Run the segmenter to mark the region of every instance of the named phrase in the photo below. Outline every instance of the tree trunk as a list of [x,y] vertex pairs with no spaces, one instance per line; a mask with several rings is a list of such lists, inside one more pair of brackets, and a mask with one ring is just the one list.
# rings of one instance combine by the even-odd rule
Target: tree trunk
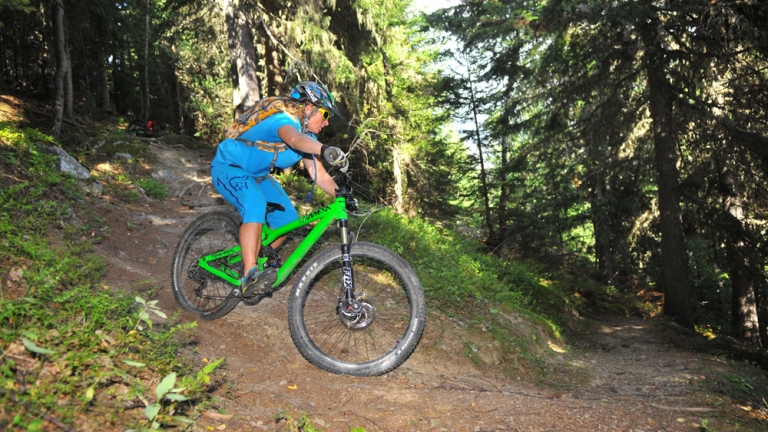
[[6,80],[6,47],[4,34],[0,29],[0,69],[2,77],[3,82],[7,81]]
[[[561,255],[565,254],[564,237],[564,223],[563,218],[565,216],[565,209],[562,208],[559,199],[555,199],[555,203],[553,206],[554,225],[557,232],[557,237]],[[551,189],[554,191],[560,191],[560,186],[557,174],[555,169],[550,169],[549,172],[551,179]],[[558,160],[553,159],[549,163],[550,167],[557,167],[560,165]],[[557,157],[553,152],[550,156]]]
[[146,123],[149,118],[149,103],[150,105],[149,96],[150,95],[149,88],[149,36],[150,14],[150,0],[146,0],[145,23],[144,46],[144,68],[143,93],[142,100],[143,98],[142,114],[141,118]]
[[[727,258],[729,265],[729,277],[732,289],[732,335],[736,338],[756,346],[761,346],[761,342],[755,294],[754,280],[750,275],[750,260],[746,245],[739,233],[732,230],[725,230],[725,243]],[[745,218],[737,177],[734,172],[734,163],[730,160],[720,162],[719,175],[721,187],[725,193],[724,202],[724,209],[732,219],[738,231],[742,231]]]
[[260,98],[259,82],[256,73],[256,57],[253,42],[253,34],[249,25],[249,18],[242,0],[225,0],[227,29],[234,91],[233,102],[235,109],[235,116],[239,115],[253,107]]
[[417,184],[412,175],[410,170],[406,170],[406,177],[408,206],[408,217],[413,218],[417,216],[417,202],[418,192],[414,189],[414,185],[418,185]]
[[468,63],[467,67],[468,69],[467,74],[469,87],[471,108],[473,115],[475,129],[476,141],[480,167],[481,192],[484,202],[484,210],[486,226],[488,230],[488,239],[492,241],[495,239],[495,232],[492,220],[490,203],[489,190],[487,183],[487,174],[485,169],[482,145],[478,115],[478,107],[474,92],[474,85],[470,66]]
[[662,266],[662,283],[665,295],[663,310],[665,314],[672,317],[682,326],[693,329],[695,320],[692,289],[680,202],[676,144],[672,107],[674,97],[666,77],[667,66],[665,62],[662,46],[655,32],[659,23],[657,19],[640,24],[639,28],[646,49],[643,57],[647,80],[657,176],[660,219]]
[[57,66],[55,76],[55,94],[54,117],[54,125],[52,133],[53,138],[58,140],[60,136],[62,122],[64,109],[65,81],[65,77],[67,69],[66,45],[64,27],[64,7],[63,0],[55,0],[54,19],[57,53]]
[[588,179],[594,179],[594,182],[590,181],[591,187],[586,189],[589,191],[590,217],[593,226],[595,243],[595,253],[598,271],[605,282],[609,282],[613,278],[614,272],[614,262],[612,254],[612,246],[613,240],[611,235],[609,223],[606,217],[604,192],[606,189],[606,177],[601,159],[604,155],[597,141],[592,133],[589,133],[587,139],[587,146],[591,160],[597,161],[594,171],[588,174]]
[[111,95],[111,99],[115,106],[115,112],[120,113],[124,112],[123,106],[124,104],[122,99],[121,90],[123,87],[123,80],[121,74],[122,59],[117,57],[113,57],[112,62],[109,67],[112,72],[113,93]]
[[20,79],[18,71],[19,55],[18,50],[19,52],[19,44],[17,38],[13,38],[13,67],[12,69],[13,73],[13,77],[15,81],[19,81]]
[[603,190],[605,186],[603,174],[600,168],[594,175],[596,180],[593,186],[593,190],[590,201],[591,209],[591,218],[594,230],[595,244],[595,254],[597,259],[598,269],[605,281],[610,281],[615,272],[614,267],[611,246],[612,241],[608,224],[603,209],[604,201]]
[[174,132],[180,132],[184,131],[184,125],[183,104],[182,102],[183,98],[182,91],[182,87],[176,70],[174,70],[175,90],[175,95],[177,114],[177,120],[174,125]]
[[282,73],[283,56],[279,46],[273,43],[266,28],[266,21],[261,19],[256,24],[259,37],[263,41],[264,53],[264,57],[267,83],[266,96],[275,96],[284,94],[286,91]]
[[[399,146],[395,144],[392,151],[393,165],[394,187],[395,199],[394,208],[396,213],[401,215],[404,214],[404,196],[403,192],[404,188],[403,171],[401,167],[402,160]],[[391,118],[390,124],[395,121]]]
[[386,51],[383,49],[381,49],[382,59],[384,67],[385,86],[385,90],[386,96],[387,101],[391,102],[392,98],[391,70],[390,63]]
[[509,135],[504,135],[501,139],[501,156],[500,160],[501,164],[499,175],[499,181],[500,185],[498,209],[498,232],[503,237],[507,231],[508,215],[507,208],[509,196],[508,174],[509,164]]
[[105,112],[111,112],[111,107],[109,91],[108,69],[107,66],[103,46],[100,50],[98,59],[99,63],[99,71],[101,80],[102,98],[101,106],[101,110]]
[[66,49],[67,59],[67,64],[65,80],[65,97],[64,114],[64,118],[70,121],[74,119],[73,108],[73,78],[72,65],[70,51],[68,45]]
[[281,72],[282,69],[281,64],[282,62],[281,51],[274,46],[267,38],[264,43],[265,51],[265,56],[267,77],[268,93],[269,96],[276,96],[284,93],[285,91],[284,87],[285,85]]

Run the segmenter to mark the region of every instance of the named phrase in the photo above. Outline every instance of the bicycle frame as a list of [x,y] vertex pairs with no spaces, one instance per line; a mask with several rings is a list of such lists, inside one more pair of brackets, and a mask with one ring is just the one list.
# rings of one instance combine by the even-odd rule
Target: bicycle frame
[[[284,261],[283,265],[278,269],[276,281],[272,285],[273,289],[284,282],[329,226],[336,221],[342,221],[342,226],[347,228],[348,215],[346,205],[346,197],[338,195],[334,202],[328,205],[277,229],[271,229],[265,224],[262,229],[262,245],[266,247],[282,236],[317,221],[317,223],[294,251]],[[240,285],[239,276],[232,267],[242,261],[241,252],[240,245],[202,257],[198,261],[199,267],[219,277],[236,286]],[[342,242],[347,245],[344,249],[348,251],[348,240],[347,230],[342,230]],[[266,261],[267,257],[258,257],[258,266],[263,270],[263,265]]]

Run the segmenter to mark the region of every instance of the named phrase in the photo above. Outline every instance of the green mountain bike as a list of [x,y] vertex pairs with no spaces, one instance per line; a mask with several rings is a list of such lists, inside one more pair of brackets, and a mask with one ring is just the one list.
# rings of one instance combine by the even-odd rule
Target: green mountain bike
[[[281,287],[329,226],[337,222],[341,235],[341,245],[330,246],[309,258],[300,270],[289,296],[288,317],[291,335],[297,348],[309,362],[322,369],[337,374],[368,376],[384,374],[400,366],[415,349],[421,337],[425,322],[425,304],[422,287],[412,267],[396,253],[380,245],[355,240],[349,228],[348,216],[358,210],[349,175],[336,171],[339,188],[334,202],[278,229],[264,226],[258,264],[263,273],[256,288],[240,293],[239,280],[243,272],[238,235],[240,222],[234,214],[224,211],[208,212],[197,217],[183,233],[174,254],[171,272],[173,294],[179,306],[208,320],[221,318],[241,303],[255,305]],[[282,263],[276,251],[269,246],[278,238],[315,222],[316,224],[290,255]],[[280,211],[281,205],[268,204],[267,211]]]

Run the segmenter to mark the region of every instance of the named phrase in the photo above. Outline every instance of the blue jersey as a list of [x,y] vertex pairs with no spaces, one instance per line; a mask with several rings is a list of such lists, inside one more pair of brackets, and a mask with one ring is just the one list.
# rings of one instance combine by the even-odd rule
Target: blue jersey
[[[275,153],[263,150],[240,141],[228,138],[221,142],[217,148],[217,152],[211,164],[212,167],[223,166],[238,166],[248,173],[256,177],[260,177],[268,174]],[[298,119],[286,113],[282,112],[267,117],[240,136],[240,139],[247,141],[261,141],[269,143],[283,143],[277,132],[280,127],[287,125],[295,128],[301,133],[301,125]],[[278,154],[274,167],[282,169],[291,167],[303,157],[304,153],[288,148]],[[314,134],[307,134],[313,138],[315,138]]]

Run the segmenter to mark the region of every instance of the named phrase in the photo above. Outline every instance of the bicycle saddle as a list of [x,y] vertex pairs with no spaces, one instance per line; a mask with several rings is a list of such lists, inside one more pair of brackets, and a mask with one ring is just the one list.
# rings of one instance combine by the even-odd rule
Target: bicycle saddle
[[277,203],[271,202],[267,202],[266,205],[266,213],[269,213],[273,211],[285,211],[285,209],[283,205]]

